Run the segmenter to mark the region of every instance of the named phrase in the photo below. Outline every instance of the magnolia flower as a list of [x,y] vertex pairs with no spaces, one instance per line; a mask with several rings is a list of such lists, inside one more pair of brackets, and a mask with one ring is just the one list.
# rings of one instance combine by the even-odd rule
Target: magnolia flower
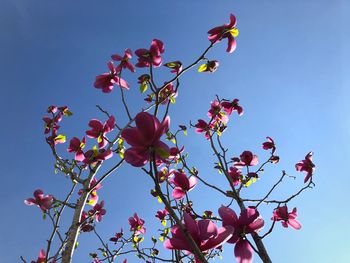
[[231,102],[227,101],[223,101],[222,100],[221,105],[226,113],[229,115],[231,115],[233,111],[237,111],[237,112],[239,116],[243,115],[243,108],[238,104],[239,100],[237,99],[235,99]]
[[301,224],[296,220],[297,214],[297,209],[295,208],[293,208],[292,212],[288,213],[288,209],[286,205],[276,208],[273,212],[273,217],[270,219],[276,221],[281,221],[283,227],[287,228],[288,226],[289,225],[295,229],[297,230],[301,229]]
[[113,89],[114,85],[118,85],[122,88],[129,89],[129,86],[127,82],[123,79],[118,76],[119,72],[114,66],[112,62],[108,62],[107,67],[108,65],[109,71],[108,73],[104,73],[100,75],[96,76],[95,82],[94,83],[94,87],[98,89],[102,89],[102,92],[106,93],[110,93]]
[[102,123],[102,122],[96,119],[94,119],[90,120],[88,124],[92,129],[85,132],[89,138],[97,138],[99,148],[102,148],[106,146],[108,142],[105,137],[105,135],[113,130],[115,126],[115,118],[111,115],[108,120],[103,124]]
[[255,155],[250,151],[244,151],[240,156],[240,161],[234,163],[234,166],[240,168],[246,166],[254,166],[258,164],[258,157]]
[[313,162],[312,161],[313,152],[309,152],[305,157],[305,159],[299,162],[295,165],[296,170],[299,171],[303,171],[307,173],[306,178],[305,176],[304,183],[305,183],[311,178],[315,169],[315,166]]
[[36,205],[44,212],[45,212],[51,208],[54,200],[54,197],[51,195],[44,195],[42,190],[39,189],[34,192],[34,198],[29,198],[25,200],[24,201],[25,204],[30,206],[35,205]]
[[[210,220],[206,219],[195,221],[188,213],[184,212],[184,225],[188,232],[192,237],[198,247],[202,252],[206,252],[211,249],[217,248],[230,239],[234,231],[233,227],[229,226],[225,226],[218,229],[216,225]],[[193,253],[191,246],[182,232],[179,226],[176,225],[171,228],[172,237],[164,242],[164,247],[168,249],[186,250],[191,253]],[[196,262],[200,263],[199,259],[196,258]]]
[[235,50],[236,46],[236,41],[235,37],[237,37],[239,33],[238,29],[234,26],[236,26],[236,18],[232,13],[230,16],[230,22],[221,26],[216,27],[208,31],[209,36],[208,37],[209,40],[214,44],[220,42],[222,39],[227,38],[228,40],[228,46],[226,50],[227,52],[231,53]]
[[88,164],[95,164],[96,162],[100,162],[108,159],[112,157],[113,156],[113,152],[111,150],[101,149],[97,150],[95,147],[94,149],[90,150],[84,153],[85,160],[84,158],[83,163]]
[[170,122],[170,118],[166,117],[161,123],[155,116],[145,112],[141,112],[136,115],[135,119],[136,127],[123,130],[121,136],[131,147],[125,151],[124,156],[125,160],[130,164],[136,167],[140,167],[145,165],[153,156],[151,155],[155,154],[156,160],[161,161],[169,156],[169,148],[164,142],[160,141],[160,137],[169,129]]
[[112,55],[111,58],[115,61],[120,61],[120,64],[116,67],[116,71],[119,72],[120,72],[122,68],[128,68],[131,72],[135,72],[135,68],[134,67],[129,61],[132,57],[132,53],[131,49],[127,48],[129,49],[125,49],[124,55],[123,57],[117,54]]
[[162,61],[161,54],[164,53],[164,46],[163,42],[157,39],[153,39],[149,50],[145,49],[139,49],[135,51],[135,53],[138,57],[138,63],[134,66],[139,67],[148,67],[153,65],[155,67],[159,67],[162,63]]
[[134,213],[134,216],[129,218],[128,221],[130,226],[130,230],[134,232],[134,235],[145,234],[146,232],[146,228],[143,226],[145,222],[144,220],[138,217],[137,213]]
[[233,210],[227,207],[223,206],[219,208],[219,214],[222,219],[222,226],[230,226],[234,228],[234,232],[231,238],[226,242],[231,243],[235,243],[234,253],[237,261],[241,263],[251,263],[253,259],[253,250],[249,243],[246,239],[246,235],[254,233],[260,230],[264,225],[264,220],[260,216],[259,212],[254,208],[249,207],[241,212],[239,219]]
[[70,140],[70,144],[67,150],[69,152],[75,152],[75,157],[73,158],[77,161],[83,161],[85,157],[84,158],[84,154],[82,150],[85,146],[86,140],[84,136],[81,141],[76,137],[74,137]]
[[175,187],[172,192],[172,196],[173,198],[178,200],[183,198],[187,192],[193,189],[197,183],[197,181],[196,177],[192,176],[189,178],[182,172],[174,172],[175,175],[171,182],[175,185]]
[[199,119],[197,123],[196,125],[195,123],[195,126],[196,130],[194,130],[198,133],[203,133],[205,134],[205,138],[209,140],[210,134],[210,127],[208,123],[201,119]]

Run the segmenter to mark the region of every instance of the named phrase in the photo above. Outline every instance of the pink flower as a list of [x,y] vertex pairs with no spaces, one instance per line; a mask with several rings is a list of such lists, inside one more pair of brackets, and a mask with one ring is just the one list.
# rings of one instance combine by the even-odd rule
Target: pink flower
[[211,103],[211,107],[209,110],[207,114],[208,117],[211,118],[216,121],[219,121],[225,124],[228,122],[228,118],[225,114],[225,113],[221,111],[222,109],[222,107],[219,101],[215,100]]
[[237,186],[240,182],[242,178],[242,173],[238,168],[234,167],[230,167],[228,172],[230,176],[232,179],[233,186]]
[[135,72],[135,68],[134,67],[129,61],[132,57],[132,53],[131,49],[127,48],[129,49],[125,49],[125,52],[123,57],[117,54],[112,55],[111,58],[115,61],[120,61],[120,64],[116,67],[116,71],[119,72],[120,72],[122,68],[128,68],[131,72]]
[[196,185],[197,184],[197,180],[196,177],[192,176],[189,178],[182,172],[177,172],[175,171],[174,173],[175,175],[171,182],[175,185],[175,188],[173,189],[172,196],[175,199],[182,199],[188,191],[192,190]]
[[163,65],[166,67],[170,68],[172,70],[169,72],[173,73],[178,74],[182,71],[182,63],[179,61],[172,61],[174,62],[169,62]]
[[89,212],[90,214],[94,214],[97,222],[100,222],[101,221],[103,216],[106,214],[106,210],[104,208],[104,201],[101,201],[98,205],[98,202]]
[[54,197],[51,195],[44,195],[42,190],[39,189],[34,192],[34,198],[29,198],[25,200],[24,201],[25,204],[30,206],[32,205],[36,205],[44,212],[45,212],[51,208],[54,200]]
[[305,176],[304,183],[305,183],[311,178],[315,169],[315,166],[313,162],[312,161],[313,152],[309,152],[305,157],[305,159],[299,162],[295,165],[296,170],[299,171],[303,171],[307,173],[306,178]]
[[51,133],[55,135],[60,126],[58,126],[58,123],[62,120],[62,116],[61,114],[57,114],[55,117],[51,118],[47,116],[45,116],[44,115],[43,120],[45,123],[44,129],[45,127],[44,133],[47,134],[51,131],[53,132]]
[[301,224],[296,220],[297,214],[297,209],[295,208],[291,211],[293,212],[288,213],[288,209],[286,205],[285,206],[277,207],[273,212],[273,217],[270,219],[276,221],[281,221],[283,227],[287,228],[288,226],[289,225],[295,229],[297,230],[301,229]]
[[31,263],[45,263],[46,255],[46,253],[44,249],[41,249],[39,253],[39,255],[36,261],[31,261]]
[[[184,224],[189,233],[192,237],[201,251],[204,252],[219,247],[229,239],[230,239],[233,233],[234,229],[230,226],[225,226],[218,229],[216,225],[210,220],[206,219],[195,221],[188,213],[184,212]],[[164,247],[168,249],[186,250],[193,254],[193,252],[190,245],[184,235],[181,231],[179,226],[176,225],[171,228],[172,238],[168,239],[164,242]],[[196,262],[201,262],[196,257]]]
[[119,239],[123,236],[123,229],[121,229],[121,231],[116,233],[114,237],[110,238],[110,242],[111,241],[115,243],[117,243]]
[[[98,190],[103,187],[101,183],[98,183],[90,193],[89,198],[88,196],[87,204],[94,206],[98,201],[99,197],[97,193],[97,189]],[[95,178],[90,182],[89,187],[90,188],[96,184],[97,182],[96,178]],[[82,189],[81,188],[78,192],[78,195],[80,195],[82,194],[84,190]]]
[[108,62],[108,64],[107,65],[110,71],[108,73],[104,73],[100,75],[96,76],[96,79],[94,83],[94,87],[98,89],[102,89],[102,92],[106,93],[110,93],[113,90],[114,84],[126,89],[129,89],[129,86],[127,82],[123,79],[118,76],[119,72],[120,71],[117,71],[112,62]]
[[81,224],[81,228],[80,228],[82,232],[89,232],[93,230],[94,229],[93,225],[90,225],[93,223],[93,219],[92,219],[90,214],[89,214],[85,211],[83,211],[81,215],[80,222]]
[[93,150],[89,150],[86,152],[84,154],[85,160],[84,158],[83,163],[88,164],[95,164],[96,162],[100,162],[108,159],[112,157],[113,156],[113,152],[110,150],[101,149],[97,150],[98,149],[91,149]]
[[226,113],[229,115],[231,115],[233,111],[237,111],[237,112],[239,116],[243,115],[243,108],[238,104],[239,100],[238,99],[234,99],[232,102],[226,101],[221,102],[221,105]]
[[240,161],[236,162],[235,162],[234,166],[240,168],[240,167],[249,166],[254,166],[258,164],[258,157],[251,152],[249,151],[244,151],[240,156]]
[[203,133],[205,134],[205,138],[209,140],[210,136],[210,127],[208,123],[201,119],[199,119],[197,123],[196,125],[195,123],[196,130],[194,130],[198,133]]
[[208,31],[209,36],[208,37],[209,40],[214,44],[220,42],[222,39],[227,38],[228,40],[228,46],[226,50],[227,52],[231,53],[235,50],[236,46],[236,41],[235,37],[239,36],[238,35],[238,29],[234,26],[236,26],[236,18],[232,13],[230,16],[230,22],[221,26],[216,27]]
[[113,130],[115,126],[115,118],[111,115],[108,120],[103,124],[102,123],[102,122],[96,119],[94,119],[90,120],[88,125],[93,129],[86,131],[87,136],[90,138],[97,138],[99,148],[102,148],[106,146],[108,142],[107,141],[105,137],[105,135]]
[[134,232],[134,235],[145,234],[146,232],[146,228],[143,226],[145,222],[144,220],[138,217],[137,213],[134,213],[134,216],[129,218],[128,221],[130,226],[130,230]]
[[173,102],[175,101],[173,100],[177,97],[178,93],[176,92],[175,91],[174,87],[172,83],[169,83],[163,88],[159,94],[159,100],[163,105],[168,103],[169,100]]
[[169,213],[166,208],[162,210],[158,210],[155,216],[156,217],[157,217],[165,227],[166,224],[166,219],[165,219],[166,217]]
[[169,156],[169,148],[164,142],[160,141],[160,137],[169,129],[170,122],[170,118],[166,117],[162,123],[154,116],[150,114],[145,112],[141,112],[136,115],[135,119],[136,127],[123,130],[121,136],[132,147],[125,151],[124,156],[125,160],[130,164],[136,167],[140,167],[145,165],[153,156],[155,153],[156,160],[161,161]]
[[274,141],[271,137],[266,137],[267,141],[262,144],[262,148],[265,150],[269,150],[270,148],[272,151],[272,155],[275,152],[276,148]]
[[75,156],[74,159],[79,162],[84,160],[84,154],[82,150],[85,146],[86,140],[84,136],[81,141],[76,137],[74,137],[70,140],[70,144],[67,150],[69,152],[75,152]]
[[135,53],[138,57],[138,63],[134,66],[139,67],[148,67],[152,65],[155,67],[159,67],[162,63],[162,61],[161,54],[164,53],[164,46],[163,42],[157,39],[153,39],[149,50],[145,49],[139,49],[135,51]]
[[264,221],[261,217],[258,211],[254,208],[249,207],[241,212],[239,219],[233,210],[227,207],[223,206],[219,208],[219,214],[222,219],[222,226],[230,226],[234,228],[234,232],[231,238],[226,242],[231,243],[235,243],[234,253],[237,261],[241,263],[251,263],[253,259],[253,250],[246,239],[246,235],[254,233],[260,230],[264,225]]

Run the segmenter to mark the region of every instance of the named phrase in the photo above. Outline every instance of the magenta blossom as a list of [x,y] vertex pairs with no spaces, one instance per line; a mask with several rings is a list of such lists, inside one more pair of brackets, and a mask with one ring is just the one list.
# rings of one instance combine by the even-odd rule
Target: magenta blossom
[[164,46],[163,42],[157,39],[153,39],[149,50],[145,49],[139,49],[135,51],[135,53],[138,57],[138,63],[134,66],[139,67],[149,67],[152,65],[155,67],[159,67],[162,63],[162,61],[161,54],[164,53]]
[[117,243],[119,240],[123,235],[123,229],[121,229],[121,231],[116,233],[114,237],[110,238],[110,242],[111,241],[115,243]]
[[136,115],[135,119],[136,127],[123,130],[121,136],[132,147],[125,151],[124,156],[125,160],[130,164],[136,167],[144,166],[155,154],[156,160],[161,161],[169,156],[169,148],[164,142],[160,141],[160,137],[169,129],[170,122],[170,118],[168,117],[165,118],[162,123],[154,116],[150,114],[145,112],[141,112]]
[[265,150],[267,150],[271,149],[273,155],[274,151],[275,153],[276,147],[274,141],[271,137],[266,137],[267,141],[262,144],[262,148]]
[[57,124],[62,120],[62,116],[61,114],[57,114],[55,117],[51,118],[47,116],[45,116],[44,115],[43,120],[45,123],[44,130],[45,128],[44,133],[47,134],[51,131],[53,132],[51,133],[55,135],[60,126]]
[[85,146],[86,140],[84,136],[81,141],[76,137],[74,137],[70,140],[70,144],[67,150],[69,152],[75,152],[75,156],[74,159],[79,162],[84,160],[84,154],[82,150]]
[[113,89],[114,85],[118,85],[122,88],[129,89],[129,84],[117,74],[121,73],[115,69],[112,62],[108,62],[108,64],[107,65],[110,71],[108,73],[104,73],[100,75],[96,76],[96,79],[94,83],[94,87],[98,89],[102,89],[102,92],[106,93],[110,93]]
[[286,205],[285,206],[277,207],[273,212],[273,217],[270,219],[276,221],[281,221],[283,227],[287,228],[288,226],[289,225],[295,229],[297,230],[301,229],[301,224],[296,220],[297,214],[297,209],[295,208],[291,211],[293,212],[288,213],[288,209]]
[[305,176],[304,183],[305,183],[311,178],[315,169],[315,166],[313,162],[312,161],[313,152],[309,152],[305,157],[305,159],[299,162],[295,165],[296,170],[299,171],[303,171],[307,173],[306,178]]
[[117,54],[112,55],[111,58],[115,61],[120,61],[120,64],[116,67],[116,71],[119,72],[120,72],[122,68],[128,68],[131,72],[135,72],[135,68],[134,67],[129,61],[132,57],[132,53],[131,49],[127,48],[129,49],[125,49],[125,52],[123,57]]
[[156,217],[157,217],[165,227],[166,224],[166,219],[165,219],[166,217],[169,213],[167,209],[166,208],[162,210],[158,210],[155,216]]
[[39,189],[34,192],[34,198],[29,198],[25,200],[24,201],[25,204],[30,206],[32,205],[36,205],[44,212],[45,212],[51,208],[54,200],[54,197],[51,195],[44,195],[42,190]]
[[108,159],[112,157],[113,156],[113,152],[110,150],[100,149],[98,150],[94,148],[95,149],[89,150],[86,152],[84,154],[85,160],[84,158],[83,163],[88,164],[94,164]]
[[239,219],[233,210],[227,207],[223,206],[219,208],[219,214],[222,219],[222,226],[230,226],[234,228],[234,232],[231,238],[226,242],[231,243],[235,243],[234,253],[237,261],[241,263],[251,263],[253,259],[253,250],[246,238],[246,235],[254,233],[260,230],[264,225],[264,221],[261,217],[259,213],[255,208],[249,207],[241,212]]
[[242,177],[242,171],[235,167],[230,167],[228,172],[232,180],[232,182],[233,186],[237,186],[241,181]]
[[172,83],[168,83],[164,88],[162,88],[161,92],[159,94],[159,100],[163,105],[168,103],[169,100],[173,102],[175,98],[176,98],[178,94],[177,91],[176,92]]
[[237,99],[235,99],[231,102],[227,101],[223,101],[222,100],[221,105],[226,113],[229,115],[231,115],[233,111],[237,111],[237,112],[239,116],[243,115],[244,111],[242,107],[238,104],[239,100]]
[[177,172],[175,171],[174,173],[175,175],[173,179],[172,178],[171,183],[175,185],[175,189],[174,187],[172,194],[172,197],[177,200],[183,198],[187,192],[191,190],[196,186],[197,182],[197,181],[196,177],[192,176],[189,178],[182,172]]
[[235,162],[234,166],[240,168],[240,167],[249,166],[254,166],[258,164],[258,157],[251,152],[249,151],[244,151],[240,156],[240,161],[236,162]]
[[134,232],[134,235],[145,234],[146,232],[146,228],[143,226],[145,222],[144,220],[138,217],[137,213],[135,213],[134,216],[129,218],[128,221],[130,226],[130,230]]
[[208,117],[213,119],[214,120],[219,121],[225,124],[228,122],[228,118],[224,112],[222,111],[222,107],[219,101],[215,100],[211,103],[211,107],[209,110],[207,114]]
[[210,127],[208,123],[201,119],[199,119],[197,123],[196,125],[195,123],[195,126],[196,130],[194,130],[198,133],[204,133],[206,139],[209,140],[210,136]]
[[222,39],[227,38],[228,40],[228,46],[226,50],[227,52],[231,53],[235,50],[236,46],[236,41],[235,37],[239,36],[238,35],[238,29],[234,26],[236,26],[236,18],[232,13],[230,16],[230,22],[221,26],[216,27],[208,31],[209,36],[208,37],[209,40],[214,44],[220,42]]
[[111,115],[108,120],[103,124],[102,123],[102,122],[96,119],[94,119],[90,120],[88,124],[92,129],[85,132],[89,138],[97,138],[99,148],[102,148],[106,146],[108,142],[107,141],[105,135],[113,130],[115,126],[115,118]]
[[95,215],[96,221],[99,222],[101,221],[103,216],[106,214],[106,210],[104,208],[104,201],[100,201],[102,202],[96,204],[89,212],[89,214]]
[[[95,178],[90,182],[89,187],[89,188],[94,187],[92,186],[96,185],[92,191],[91,191],[87,201],[87,204],[94,206],[98,201],[99,197],[97,193],[97,189],[98,190],[103,187],[101,183],[96,184],[97,182],[96,178]],[[81,189],[78,191],[78,195],[81,195],[83,193],[83,189]]]
[[[216,225],[210,220],[206,219],[195,221],[188,213],[184,212],[184,224],[189,234],[190,234],[200,250],[205,253],[209,250],[219,247],[229,239],[230,239],[234,231],[233,227],[229,226],[225,226],[218,229]],[[168,249],[186,250],[191,253],[193,253],[191,246],[187,241],[179,226],[176,225],[171,228],[172,238],[168,239],[164,242],[164,247]],[[196,258],[196,262],[198,263],[202,262]]]
[[[31,263],[46,263],[45,261],[46,257],[46,253],[44,249],[41,249],[39,253],[39,255],[36,261],[31,261]],[[52,260],[48,263],[56,263],[56,260]]]

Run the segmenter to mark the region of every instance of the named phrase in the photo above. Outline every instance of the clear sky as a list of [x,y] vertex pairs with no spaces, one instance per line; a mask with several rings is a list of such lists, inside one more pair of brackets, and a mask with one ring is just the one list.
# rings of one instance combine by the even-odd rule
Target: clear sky
[[[117,90],[107,95],[93,88],[94,77],[106,70],[105,64],[112,53],[122,53],[125,48],[135,49],[148,46],[153,38],[161,39],[165,44],[164,61],[181,60],[187,65],[208,45],[206,30],[227,22],[231,12],[237,16],[240,32],[237,49],[231,56],[225,52],[226,43],[219,43],[209,57],[220,61],[220,67],[214,75],[199,74],[194,71],[184,77],[177,102],[171,110],[172,127],[205,117],[210,102],[217,94],[226,98],[239,98],[246,113],[240,118],[234,117],[223,138],[231,154],[237,156],[244,150],[251,150],[263,158],[261,144],[266,136],[274,137],[281,160],[279,165],[266,171],[261,180],[249,189],[250,195],[259,197],[264,193],[268,183],[274,182],[282,169],[297,177],[296,181],[288,179],[275,196],[286,196],[302,185],[303,174],[295,173],[294,166],[310,149],[315,152],[314,161],[317,167],[314,179],[317,186],[289,204],[298,208],[302,230],[284,229],[278,224],[275,232],[265,241],[273,262],[290,263],[299,262],[350,263],[348,177],[350,125],[349,109],[350,25],[350,3],[345,0],[277,0],[226,1],[193,0],[163,1],[159,0],[139,1],[122,0],[118,1],[49,1],[1,0],[0,5],[0,70],[1,88],[0,105],[1,119],[1,175],[2,185],[0,193],[3,215],[0,221],[0,262],[19,262],[20,254],[29,259],[35,259],[40,248],[46,246],[49,230],[49,222],[41,220],[40,210],[22,204],[38,187],[62,199],[69,182],[63,176],[54,174],[53,159],[44,139],[42,118],[48,105],[69,105],[75,116],[63,121],[62,128],[68,136],[82,137],[91,118],[103,118],[94,105],[100,104],[116,116],[117,121],[124,121]],[[153,223],[155,211],[162,207],[148,194],[152,184],[145,175],[135,169],[126,166],[108,180],[100,191],[100,197],[106,200],[107,214],[99,226],[99,232],[107,239],[122,227],[127,230],[127,218],[135,212],[145,219],[149,230],[160,226]],[[190,154],[191,164],[196,166],[208,181],[215,182],[219,176],[212,168],[208,143],[191,129],[188,136],[181,139]],[[200,209],[209,208],[215,210],[223,202],[218,196],[208,197],[207,189],[199,184],[191,194]],[[75,262],[88,262],[87,253],[96,250],[97,240],[82,234]],[[126,95],[134,115],[144,106],[133,76],[127,75],[132,87]],[[233,247],[227,244],[223,262],[232,262]],[[261,210],[268,227],[270,223],[272,206]],[[158,84],[168,79],[168,74],[158,73]],[[106,162],[107,167],[115,163],[116,159]],[[133,257],[129,262],[138,262]]]

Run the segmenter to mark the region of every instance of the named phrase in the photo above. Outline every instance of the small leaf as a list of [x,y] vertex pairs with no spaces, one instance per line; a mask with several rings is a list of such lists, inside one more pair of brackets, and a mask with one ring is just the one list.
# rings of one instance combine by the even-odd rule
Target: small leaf
[[206,70],[207,70],[207,64],[203,64],[199,66],[198,71],[198,72],[202,72]]
[[176,103],[176,99],[172,96],[170,97],[170,101],[173,105],[174,104]]
[[140,92],[143,93],[147,91],[148,87],[147,83],[145,82],[143,82],[140,86]]
[[57,142],[62,143],[66,142],[66,136],[64,135],[60,134],[56,136],[54,140]]

